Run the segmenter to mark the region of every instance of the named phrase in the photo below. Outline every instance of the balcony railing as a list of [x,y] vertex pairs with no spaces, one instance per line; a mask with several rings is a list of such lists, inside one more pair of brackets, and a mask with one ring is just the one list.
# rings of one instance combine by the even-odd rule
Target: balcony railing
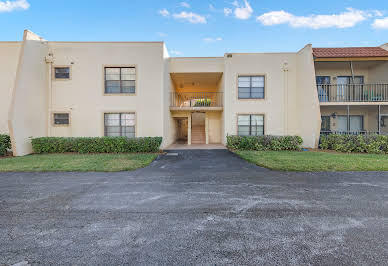
[[171,107],[180,107],[184,108],[195,107],[200,107],[204,108],[209,107],[223,107],[223,92],[171,92]]
[[388,84],[317,84],[318,96],[320,102],[388,102]]

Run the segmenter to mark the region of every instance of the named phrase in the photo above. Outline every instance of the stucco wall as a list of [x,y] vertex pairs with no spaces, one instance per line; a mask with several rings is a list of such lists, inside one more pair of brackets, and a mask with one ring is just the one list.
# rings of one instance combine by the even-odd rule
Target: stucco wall
[[170,73],[195,73],[218,72],[224,72],[224,57],[206,57],[200,58],[202,57],[192,58],[183,57],[179,58],[170,58]]
[[222,141],[222,113],[220,112],[207,112],[208,126],[209,142],[210,144],[217,143],[221,143]]
[[[136,137],[157,136],[165,136],[164,127],[169,125],[164,119],[165,111],[168,107],[166,89],[166,62],[163,43],[83,43],[49,42],[49,51],[54,55],[54,65],[70,65],[72,71],[71,80],[52,80],[52,112],[59,111],[66,111],[71,113],[71,125],[67,127],[51,127],[50,136],[71,136],[75,137],[86,136],[104,136],[104,130],[103,113],[108,112],[136,112]],[[136,95],[104,95],[104,70],[105,66],[136,66]]]
[[314,65],[312,49],[311,45],[307,45],[297,53],[297,64],[296,87],[297,85],[296,102],[298,111],[294,121],[298,127],[298,133],[304,140],[303,146],[312,148],[316,148],[318,146],[321,122],[320,113],[320,108],[316,86]]
[[[377,121],[378,113],[378,105],[370,106],[355,106],[353,105],[349,107],[349,115],[362,115],[364,123],[364,130],[374,132],[378,132],[378,125]],[[321,106],[321,116],[331,116],[330,122],[332,131],[337,131],[337,122],[336,118],[332,117],[333,114],[338,115],[347,115],[347,106]],[[382,105],[381,110],[382,115],[388,110],[387,106],[383,107]]]
[[0,42],[0,56],[1,60],[0,69],[0,134],[6,133],[7,134],[9,133],[8,126],[8,113],[10,105],[12,93],[16,76],[17,66],[18,65],[21,42]]
[[[350,62],[315,62],[315,76],[331,76],[331,84],[337,84],[337,76],[352,76],[352,74],[350,66]],[[369,68],[371,64],[367,62],[353,62],[353,72],[355,76],[364,76],[364,82],[367,83],[369,82]]]
[[383,83],[388,83],[388,62],[384,61],[382,62],[378,62],[373,66],[370,68],[369,73],[369,82],[372,83],[378,84]]
[[30,139],[32,137],[39,137],[46,136],[47,132],[47,127],[48,97],[47,90],[48,78],[47,74],[48,70],[45,61],[45,57],[48,53],[47,43],[38,36],[28,31],[25,31],[22,45],[20,53],[17,71],[9,112],[9,127],[12,143],[12,147],[14,155],[19,156],[31,153],[32,149]]
[[[319,135],[320,118],[318,100],[315,90],[315,85],[314,70],[311,47],[310,48],[297,53],[257,54],[232,54],[232,57],[225,57],[225,71],[224,75],[225,79],[224,132],[225,135],[233,135],[237,134],[237,120],[238,114],[264,114],[265,130],[265,134],[272,135],[302,135],[305,147],[315,147],[317,142],[317,134]],[[238,75],[265,75],[265,99],[238,99]],[[307,121],[308,125],[302,123],[299,121]]]

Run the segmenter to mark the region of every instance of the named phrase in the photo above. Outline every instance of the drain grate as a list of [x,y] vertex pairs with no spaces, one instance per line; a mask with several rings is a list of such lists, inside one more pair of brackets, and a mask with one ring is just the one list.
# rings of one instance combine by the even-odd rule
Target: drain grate
[[167,153],[166,156],[178,156],[178,153]]

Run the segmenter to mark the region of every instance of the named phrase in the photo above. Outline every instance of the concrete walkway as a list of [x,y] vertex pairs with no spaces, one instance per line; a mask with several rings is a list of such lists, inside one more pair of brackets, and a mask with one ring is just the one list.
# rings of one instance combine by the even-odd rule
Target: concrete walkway
[[0,173],[0,265],[10,265],[21,262],[46,265],[60,264],[91,265],[227,265],[384,265],[388,260],[388,173],[283,173],[270,171],[245,162],[226,150],[178,150],[162,156],[148,167],[130,172],[108,173]]
[[214,150],[221,149],[225,150],[226,148],[224,145],[220,144],[190,144],[192,145],[184,144],[173,144],[168,147],[164,150],[194,150],[198,149],[203,150]]

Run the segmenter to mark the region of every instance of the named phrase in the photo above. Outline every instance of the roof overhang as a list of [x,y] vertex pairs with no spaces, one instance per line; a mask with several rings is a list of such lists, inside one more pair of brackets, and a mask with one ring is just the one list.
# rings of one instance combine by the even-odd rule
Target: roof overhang
[[321,57],[319,58],[314,58],[314,61],[319,62],[335,62],[352,61],[388,61],[388,57],[329,57],[323,58],[325,57]]

